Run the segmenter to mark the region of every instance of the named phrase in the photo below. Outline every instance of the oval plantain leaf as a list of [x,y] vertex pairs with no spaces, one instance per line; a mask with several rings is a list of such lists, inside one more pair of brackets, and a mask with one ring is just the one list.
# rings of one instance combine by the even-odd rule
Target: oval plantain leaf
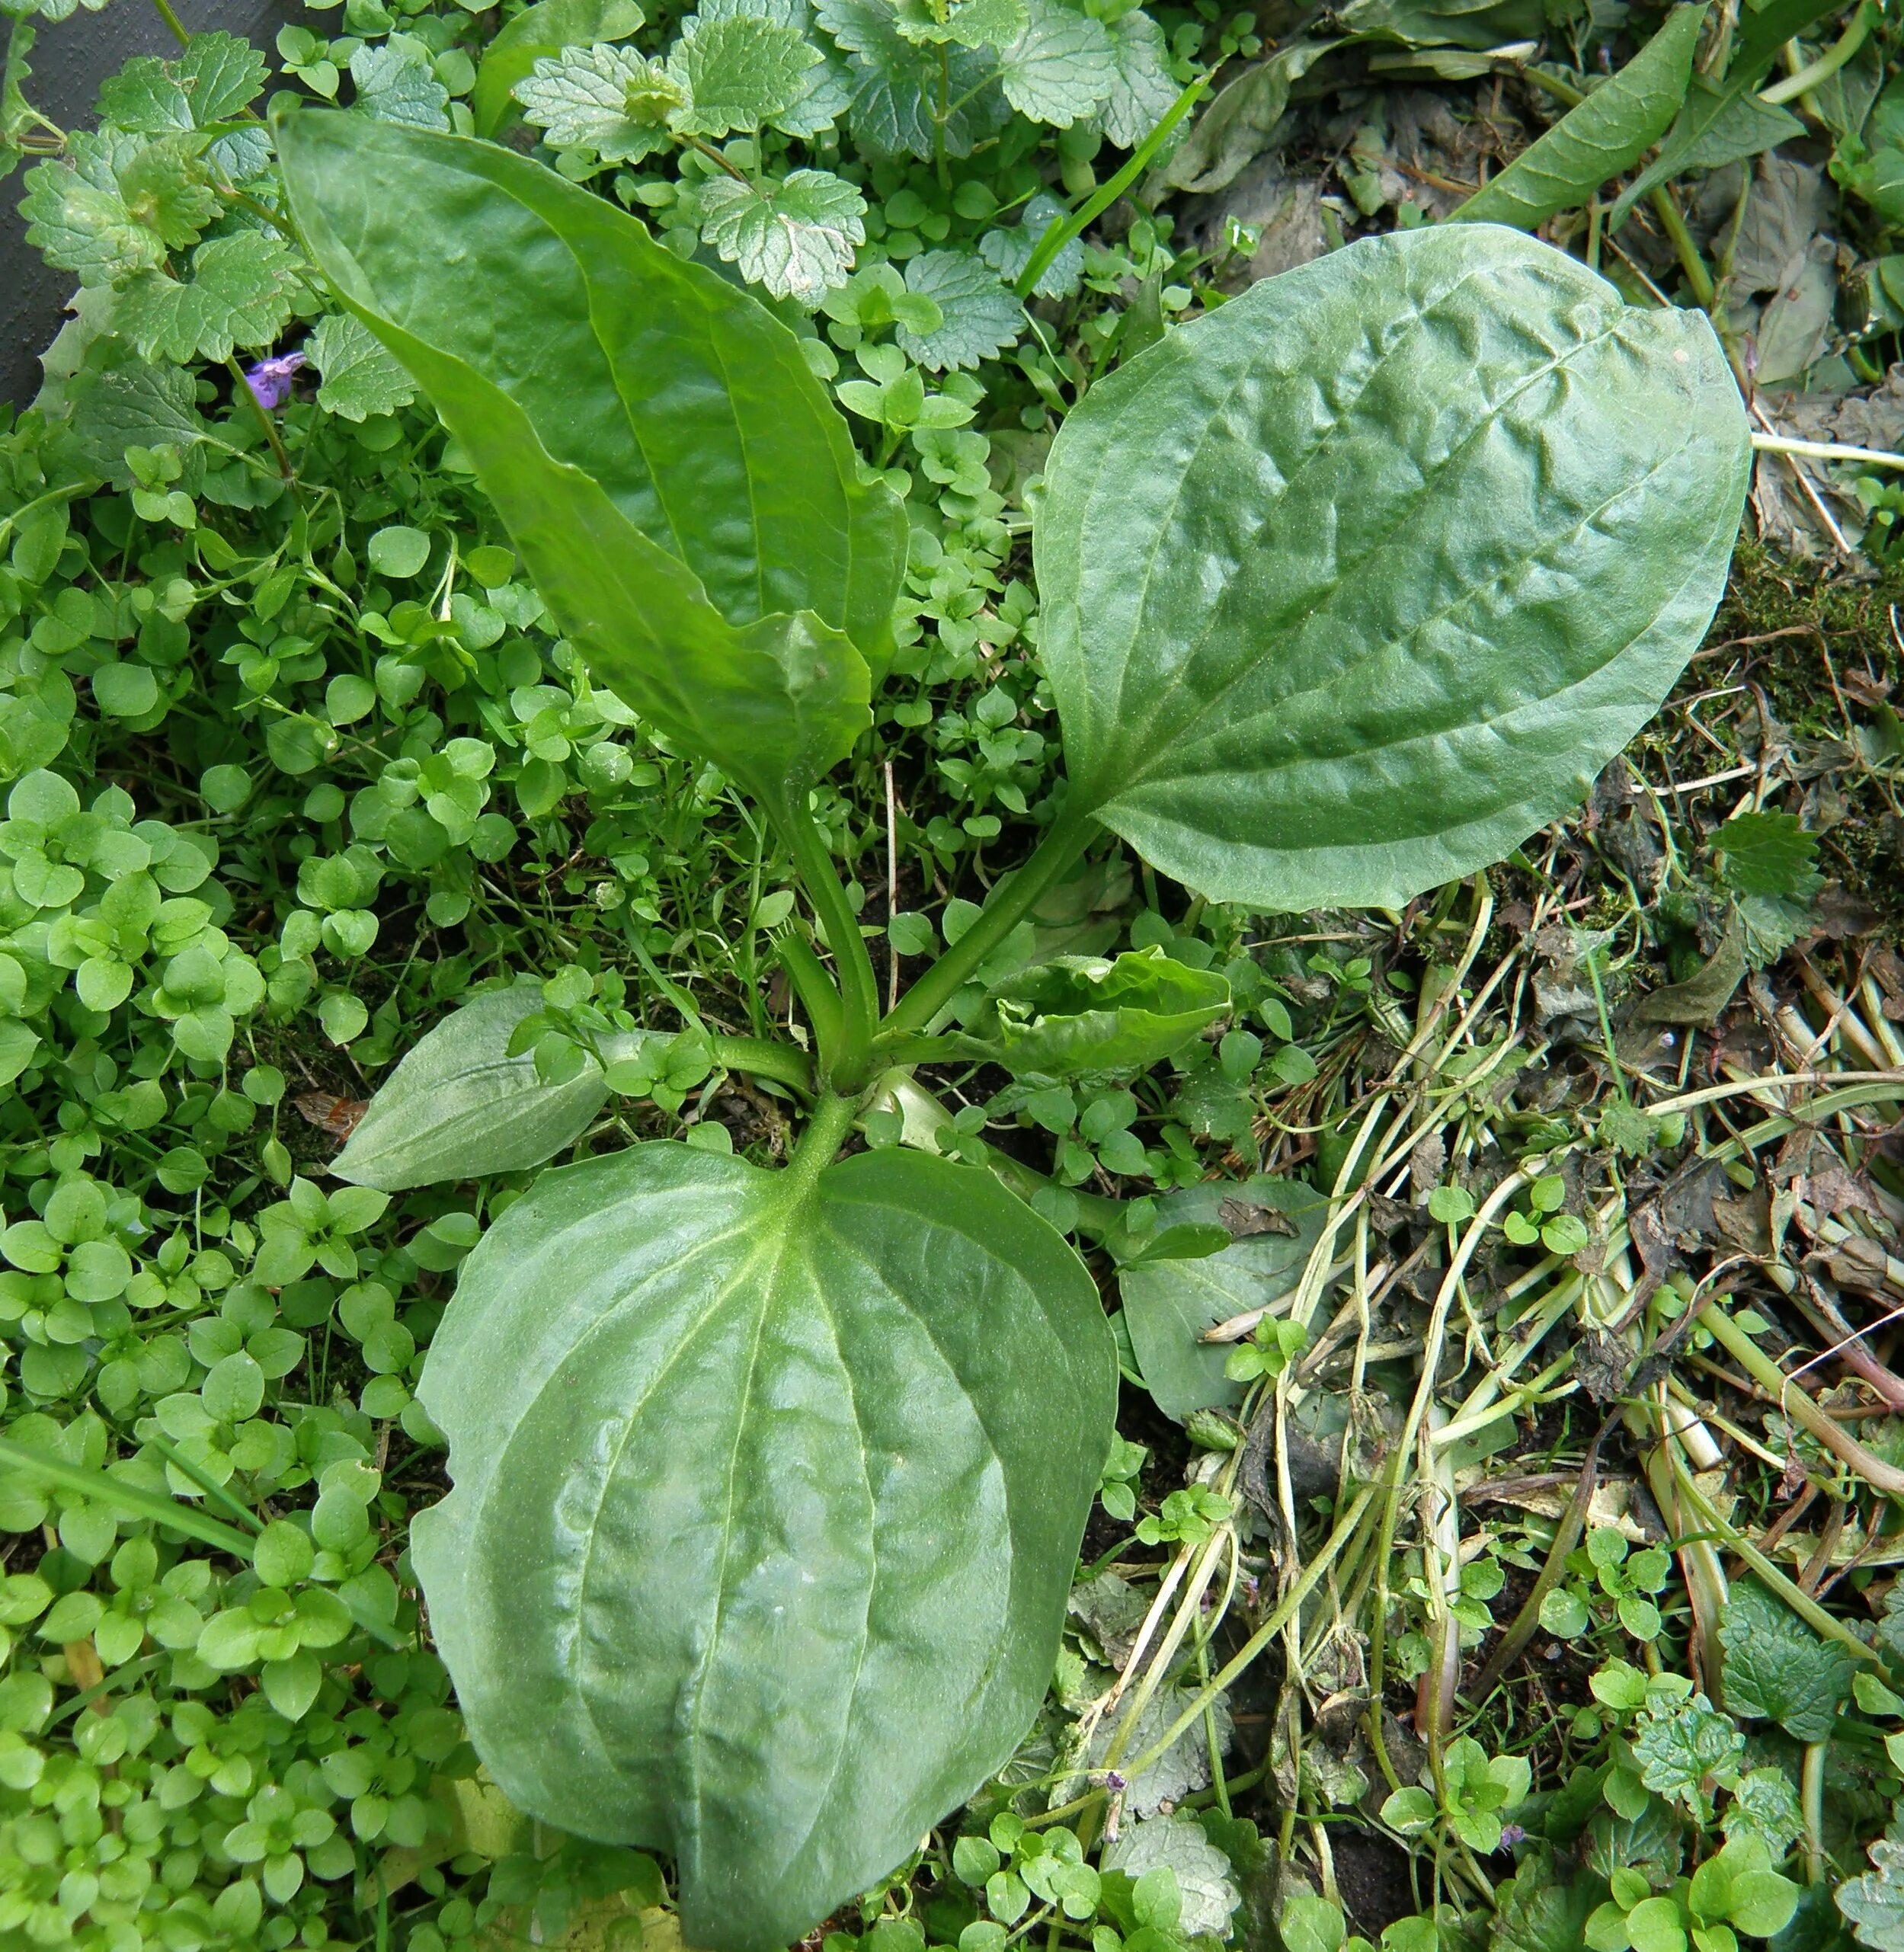
[[[336,1177],[387,1191],[528,1169],[542,1163],[583,1135],[609,1096],[601,1067],[591,1060],[574,1079],[555,1086],[543,1082],[529,1052],[512,1056],[507,1047],[517,1024],[544,1006],[540,985],[531,984],[476,997],[432,1027],[383,1082],[330,1170]],[[648,1032],[622,1039],[610,1055],[629,1055]]]
[[1701,4],[1678,6],[1634,59],[1575,107],[1454,213],[1463,221],[1500,222],[1529,231],[1553,215],[1584,205],[1603,184],[1631,167],[1669,128],[1685,98],[1696,46],[1707,8]]
[[450,1438],[453,1492],[414,1525],[413,1556],[477,1750],[512,1802],[576,1834],[671,1851],[679,1868],[685,1940],[718,1952],[775,1952],[907,1854],[926,1829],[971,1794],[1026,1733],[1050,1676],[1080,1534],[1110,1438],[1116,1380],[1113,1339],[1092,1281],[1059,1236],[982,1172],[910,1153],[862,1154],[813,1175],[655,1144],[546,1174],[469,1256],[427,1358],[419,1395]]
[[1367,239],[1256,286],[1154,346],[1089,392],[1054,442],[1035,533],[1043,651],[1062,722],[1073,798],[1162,870],[1211,898],[1270,910],[1390,904],[1494,861],[1572,804],[1655,709],[1699,639],[1722,589],[1744,498],[1751,454],[1744,411],[1717,339],[1702,315],[1628,307],[1611,284],[1554,248],[1499,226],[1460,225]]
[[490,145],[335,112],[306,111],[282,118],[278,140],[290,203],[308,245],[351,308],[415,376],[465,447],[552,611],[596,674],[670,735],[717,763],[773,807],[841,759],[869,720],[871,670],[891,654],[891,615],[904,556],[904,517],[888,489],[861,484],[847,431],[789,332],[749,296],[657,245],[640,223],[542,167]]

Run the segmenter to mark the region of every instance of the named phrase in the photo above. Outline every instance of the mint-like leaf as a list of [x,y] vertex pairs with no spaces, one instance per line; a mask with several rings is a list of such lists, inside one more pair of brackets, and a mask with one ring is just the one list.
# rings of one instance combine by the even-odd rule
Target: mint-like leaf
[[1739,1834],[1753,1836],[1762,1842],[1775,1862],[1781,1860],[1803,1832],[1804,1826],[1797,1791],[1782,1770],[1773,1766],[1746,1771],[1735,1786],[1733,1798],[1722,1817],[1722,1829],[1729,1841]]
[[204,139],[195,133],[177,133],[149,142],[120,171],[120,187],[129,215],[150,226],[171,250],[188,248],[219,216],[222,206],[208,178],[200,153]]
[[181,485],[190,491],[202,477],[203,459],[194,451],[205,437],[205,425],[196,405],[196,383],[191,373],[174,363],[154,364],[139,358],[121,341],[99,343],[66,383],[65,392],[73,435],[82,456],[110,485],[124,492],[138,485],[125,460],[127,448],[173,445],[187,459]]
[[1106,139],[1121,149],[1135,149],[1147,136],[1176,101],[1180,88],[1168,68],[1167,45],[1162,28],[1145,13],[1134,10],[1110,24],[1108,28],[1115,79],[1099,113]]
[[[269,71],[265,59],[250,43],[232,34],[219,31],[193,35],[185,49],[173,59],[137,56],[102,85],[97,107],[101,123],[118,130],[152,134],[190,130],[229,120],[247,108],[261,91]],[[209,153],[213,164],[233,181],[244,181],[261,173],[269,162],[268,139],[262,127],[232,133],[217,140]]]
[[365,44],[352,55],[349,68],[356,90],[355,107],[379,120],[446,132],[451,126],[446,111],[448,91],[436,75],[427,48],[413,37],[398,34],[380,45]]
[[1160,1870],[1173,1873],[1180,1903],[1176,1927],[1185,1938],[1208,1934],[1220,1941],[1228,1935],[1230,1918],[1242,1900],[1227,1855],[1209,1841],[1202,1826],[1192,1816],[1179,1813],[1127,1823],[1120,1838],[1104,1851],[1104,1868],[1124,1870],[1135,1883]]
[[551,149],[587,150],[607,162],[637,160],[670,145],[667,119],[683,102],[683,91],[660,62],[622,46],[601,42],[538,60],[531,75],[517,83],[513,92],[528,122],[542,130]]
[[1868,1855],[1873,1869],[1842,1884],[1835,1894],[1838,1909],[1851,1925],[1859,1943],[1876,1952],[1904,1952],[1904,1841],[1886,1837],[1870,1845]]
[[798,102],[808,87],[808,72],[821,63],[821,53],[792,27],[756,18],[735,15],[702,23],[683,38],[667,60],[668,73],[689,99],[671,120],[680,134],[721,136],[736,131],[752,132]]
[[321,319],[305,347],[309,360],[322,379],[316,398],[322,408],[354,422],[398,410],[413,403],[416,392],[407,372],[360,321],[349,314],[331,314]]
[[942,315],[938,327],[922,334],[901,322],[896,328],[897,342],[910,358],[933,370],[975,366],[1015,341],[1023,323],[1021,304],[987,264],[962,251],[931,251],[908,261],[904,269],[908,291],[932,299]]
[[699,188],[702,235],[725,260],[738,264],[743,276],[776,296],[813,305],[850,274],[855,248],[864,241],[865,202],[852,185],[827,172],[803,169],[759,187],[725,175],[711,178]]
[[1854,1662],[1844,1649],[1820,1637],[1776,1597],[1753,1580],[1734,1583],[1718,1630],[1723,1649],[1723,1688],[1728,1706],[1737,1715],[1774,1720],[1795,1739],[1806,1743],[1828,1739],[1850,1692]]
[[28,223],[27,239],[56,267],[75,273],[83,286],[110,285],[162,263],[166,248],[159,233],[130,210],[120,182],[120,168],[133,163],[147,146],[135,136],[82,133],[71,138],[66,157],[40,164],[28,172],[21,209]]
[[[937,100],[940,80],[939,52],[912,45],[898,33],[893,11],[881,0],[817,0],[817,15],[825,29],[847,53],[853,91],[850,113],[853,134],[861,147],[879,156],[909,154],[931,162],[936,152],[933,104]],[[946,68],[947,101],[955,106],[945,125],[946,152],[954,157],[969,155],[979,137],[998,125],[1001,104],[993,80],[997,65],[990,56],[961,48],[950,53]]]
[[1003,50],[1023,33],[1029,20],[1025,0],[896,0],[895,22],[898,32],[909,41],[928,45],[952,43],[972,49],[990,46]]
[[1001,56],[1000,74],[1006,97],[1013,107],[1033,120],[1064,128],[1089,115],[1111,94],[1118,77],[1109,35],[1101,22],[1074,11],[1058,0],[1029,0],[1029,19],[1025,30]]
[[1716,1710],[1701,1692],[1688,1701],[1660,1701],[1643,1709],[1633,1745],[1645,1786],[1688,1809],[1702,1823],[1710,1820],[1710,1810],[1703,1786],[1709,1776],[1725,1784],[1736,1780],[1746,1740],[1730,1717]]
[[808,70],[803,78],[802,91],[789,107],[771,117],[772,126],[798,139],[808,140],[832,128],[850,110],[854,94],[853,76],[846,61],[836,53],[825,50],[819,63]]
[[116,322],[144,358],[185,362],[195,358],[222,361],[237,347],[258,347],[275,339],[288,319],[297,261],[284,243],[257,232],[245,232],[201,245],[194,257],[191,280],[184,283],[163,272],[148,271],[126,286]]
[[[1048,192],[1040,191],[1030,200],[1020,225],[997,228],[986,233],[978,243],[980,254],[1006,284],[1013,286],[1029,262],[1038,242],[1053,221],[1065,214],[1065,206]],[[1077,290],[1082,280],[1084,259],[1082,242],[1075,238],[1066,244],[1039,277],[1032,290],[1038,296],[1067,298]]]
[[1719,828],[1710,840],[1720,880],[1736,894],[1807,900],[1822,886],[1822,878],[1816,872],[1816,837],[1804,830],[1796,815],[1778,811],[1749,811],[1735,815]]

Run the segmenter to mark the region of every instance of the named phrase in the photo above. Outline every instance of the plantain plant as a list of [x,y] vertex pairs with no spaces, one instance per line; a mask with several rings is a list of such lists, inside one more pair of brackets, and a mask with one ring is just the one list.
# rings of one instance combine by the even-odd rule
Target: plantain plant
[[973,987],[1036,904],[1108,835],[1208,898],[1263,910],[1389,904],[1489,864],[1567,807],[1652,714],[1699,638],[1721,591],[1746,485],[1749,443],[1740,399],[1703,316],[1634,308],[1577,261],[1509,229],[1466,223],[1365,241],[1248,291],[1134,357],[1076,405],[1052,447],[1034,529],[1043,660],[1062,725],[1069,788],[1040,844],[910,990],[883,1013],[861,929],[809,800],[870,725],[906,559],[904,509],[856,450],[793,334],[749,295],[546,168],[479,140],[308,110],[279,125],[290,210],[317,264],[434,402],[587,668],[670,743],[714,764],[757,803],[793,863],[818,929],[789,916],[779,951],[806,1020],[805,1043],[623,1031],[604,1019],[578,1067],[538,1072],[535,992],[485,997],[427,1035],[379,1093],[336,1170],[382,1189],[536,1166],[583,1135],[619,1075],[697,1082],[715,1064],[773,1080],[806,1109],[784,1170],[675,1143],[646,1143],[546,1172],[494,1223],[467,1262],[426,1365],[421,1397],[448,1438],[453,1490],[414,1527],[412,1557],[478,1752],[514,1803],[572,1832],[670,1852],[689,1943],[736,1952],[782,1947],[894,1864],[1011,1755],[1043,1697],[1087,1511],[1112,1441],[1118,1363],[1097,1288],[1072,1246],[996,1174],[935,1153],[930,1115],[891,1122],[910,1143],[840,1154],[875,1094],[904,1107],[909,1067],[984,1056],[1035,1083],[1134,1074],[1224,1018],[1223,979],[1147,954],[1053,961]]

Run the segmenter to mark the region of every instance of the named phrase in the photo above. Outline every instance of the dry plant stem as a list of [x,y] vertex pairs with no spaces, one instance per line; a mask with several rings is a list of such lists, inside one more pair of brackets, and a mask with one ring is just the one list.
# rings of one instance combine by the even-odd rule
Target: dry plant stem
[[1714,1299],[1708,1300],[1701,1317],[1701,1323],[1742,1368],[1778,1401],[1785,1413],[1808,1431],[1871,1486],[1893,1497],[1904,1500],[1904,1472],[1888,1464],[1852,1438],[1774,1362],[1765,1355]]
[[1437,1454],[1433,1445],[1434,1435],[1447,1422],[1447,1413],[1439,1403],[1429,1404],[1420,1496],[1425,1589],[1429,1596],[1430,1659],[1417,1685],[1416,1724],[1428,1746],[1438,1782],[1440,1758],[1452,1718],[1460,1667],[1459,1635],[1448,1605],[1461,1589],[1459,1510],[1452,1458],[1445,1449]]

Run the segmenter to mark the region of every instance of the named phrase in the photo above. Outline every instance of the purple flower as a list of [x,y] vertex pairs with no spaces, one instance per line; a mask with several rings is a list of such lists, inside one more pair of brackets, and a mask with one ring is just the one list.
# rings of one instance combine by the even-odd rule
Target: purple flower
[[296,350],[262,360],[247,370],[244,376],[258,405],[268,411],[280,406],[290,394],[293,376],[307,363],[305,352]]
[[1510,1847],[1519,1845],[1525,1840],[1526,1833],[1523,1827],[1517,1824],[1510,1823],[1502,1826],[1501,1843],[1503,1847]]

